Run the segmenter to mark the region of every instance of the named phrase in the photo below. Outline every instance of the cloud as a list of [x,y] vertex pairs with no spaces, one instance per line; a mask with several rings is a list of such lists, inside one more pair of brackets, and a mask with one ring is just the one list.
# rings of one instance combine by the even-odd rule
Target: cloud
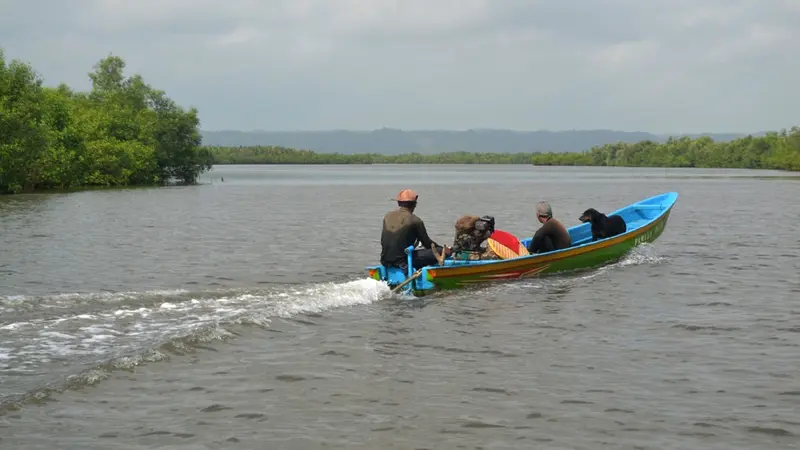
[[385,126],[403,128],[498,128],[539,129],[608,128],[659,132],[754,131],[792,126],[797,120],[794,108],[800,98],[793,84],[800,62],[795,56],[800,48],[800,0],[604,0],[402,0],[141,0],[137,2],[114,0],[36,1],[0,0],[0,42],[8,56],[30,62],[52,86],[62,81],[80,89],[89,89],[88,73],[94,63],[111,52],[125,58],[130,73],[136,72],[180,103],[199,107],[204,129],[369,129]]

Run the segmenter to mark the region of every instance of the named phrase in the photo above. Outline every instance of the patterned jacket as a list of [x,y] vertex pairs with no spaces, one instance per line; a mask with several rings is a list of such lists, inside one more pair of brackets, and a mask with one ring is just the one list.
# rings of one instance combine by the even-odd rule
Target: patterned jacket
[[477,260],[482,259],[493,259],[494,253],[489,249],[480,246],[490,237],[494,230],[494,218],[490,216],[485,216],[481,217],[469,215],[465,215],[457,220],[455,226],[455,236],[453,245],[453,249],[455,253],[454,257],[457,259]]

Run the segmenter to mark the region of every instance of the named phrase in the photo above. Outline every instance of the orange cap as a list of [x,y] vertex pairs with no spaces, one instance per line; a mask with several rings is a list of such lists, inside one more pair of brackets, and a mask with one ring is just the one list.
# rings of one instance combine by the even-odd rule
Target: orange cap
[[405,189],[400,191],[397,196],[394,200],[400,202],[417,201],[418,195],[416,192],[410,189]]

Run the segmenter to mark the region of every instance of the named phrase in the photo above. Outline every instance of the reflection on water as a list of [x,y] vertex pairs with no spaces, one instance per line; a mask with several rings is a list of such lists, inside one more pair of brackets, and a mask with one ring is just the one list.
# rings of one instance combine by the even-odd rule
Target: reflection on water
[[[216,167],[199,186],[0,196],[0,443],[10,448],[343,448],[792,448],[800,434],[796,361],[800,343],[797,322],[799,227],[796,216],[797,177],[761,171],[490,166],[236,166]],[[532,208],[538,200],[548,200],[567,226],[588,206],[609,211],[662,191],[681,193],[663,236],[611,266],[586,272],[473,288],[412,300],[391,296],[386,286],[367,279],[364,267],[377,261],[381,216],[395,205],[388,199],[407,186],[422,194],[418,212],[436,241],[452,240],[454,219],[463,214],[494,215],[500,228],[524,237],[536,230]],[[782,226],[758,230],[741,217],[766,217]]]

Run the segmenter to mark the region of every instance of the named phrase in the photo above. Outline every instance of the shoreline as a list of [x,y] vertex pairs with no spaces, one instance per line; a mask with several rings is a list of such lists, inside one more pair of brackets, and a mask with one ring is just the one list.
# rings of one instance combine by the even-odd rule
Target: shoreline
[[760,169],[800,172],[800,127],[795,126],[788,130],[774,131],[758,137],[749,136],[734,140],[716,142],[706,136],[694,139],[688,137],[670,138],[664,143],[651,141],[606,143],[583,150],[567,151],[526,151],[522,152],[440,151],[436,153],[422,153],[413,151],[395,154],[322,152],[274,145],[238,146],[204,146],[211,158],[213,165],[236,164],[319,164],[323,165],[376,164],[529,164],[536,166],[623,167],[651,168]]
[[[169,184],[141,184],[102,186],[97,185],[75,186],[67,188],[47,188],[15,193],[11,192],[0,192],[0,197],[10,197],[47,194],[67,194],[91,191],[107,191],[152,189],[201,186],[207,185],[224,184],[211,180],[202,179],[208,176],[215,167],[238,166],[363,166],[369,165],[380,166],[409,166],[414,165],[425,166],[521,166],[558,168],[567,169],[580,167],[585,168],[600,168],[645,169],[662,170],[677,169],[686,172],[708,170],[719,170],[752,171],[753,175],[746,175],[732,176],[736,178],[746,178],[770,180],[795,180],[800,181],[800,171],[796,171],[777,169],[726,167],[672,167],[650,166],[632,166],[558,165],[538,165],[527,163],[416,163],[411,162],[407,163],[371,163],[367,164],[357,163],[219,163],[212,165],[211,170],[207,171],[201,179],[192,184],[175,183]],[[724,176],[700,177],[705,178],[731,178]],[[687,176],[676,175],[669,178],[686,178]],[[778,172],[770,175],[762,174],[764,172]],[[687,178],[694,178],[689,174]]]

